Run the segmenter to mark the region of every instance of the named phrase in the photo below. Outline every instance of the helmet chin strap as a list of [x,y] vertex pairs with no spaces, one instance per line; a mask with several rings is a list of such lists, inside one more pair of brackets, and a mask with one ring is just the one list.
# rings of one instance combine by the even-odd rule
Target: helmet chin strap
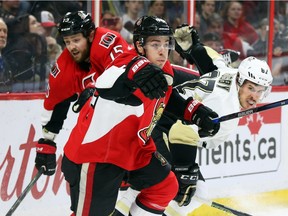
[[242,107],[240,99],[240,95],[239,91],[241,86],[240,85],[238,81],[238,77],[236,77],[237,81],[236,79],[236,86],[238,94],[238,98],[241,110],[243,107],[243,105]]
[[[239,106],[240,104],[240,109],[243,109],[244,108],[241,103],[240,97],[240,93],[239,93],[241,86],[239,80],[239,72],[236,77],[236,86],[238,94]],[[241,84],[243,85],[245,81]]]

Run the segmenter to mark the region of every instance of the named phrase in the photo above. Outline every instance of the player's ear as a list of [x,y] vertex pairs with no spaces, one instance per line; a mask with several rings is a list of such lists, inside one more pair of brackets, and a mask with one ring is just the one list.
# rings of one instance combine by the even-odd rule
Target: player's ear
[[95,30],[92,30],[90,33],[88,38],[89,42],[93,43],[92,42],[94,38],[95,32]]
[[144,46],[141,46],[139,41],[136,42],[137,49],[140,55],[145,55],[145,51],[143,47]]

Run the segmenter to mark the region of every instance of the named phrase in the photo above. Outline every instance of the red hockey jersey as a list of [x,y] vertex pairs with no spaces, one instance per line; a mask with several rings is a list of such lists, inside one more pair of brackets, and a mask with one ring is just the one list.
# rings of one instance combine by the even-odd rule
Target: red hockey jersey
[[42,117],[42,125],[46,125],[51,119],[52,113],[56,105],[76,94],[80,94],[90,82],[95,82],[97,78],[114,59],[120,54],[127,50],[129,46],[125,40],[121,37],[119,33],[113,31],[105,28],[98,27],[96,30],[95,36],[91,46],[90,57],[91,68],[87,70],[82,69],[72,58],[67,49],[65,48],[50,71],[48,89],[47,87],[46,97],[44,101],[44,111]]
[[[65,155],[72,161],[76,163],[94,162],[111,163],[128,170],[133,170],[141,168],[148,164],[150,161],[152,154],[156,149],[153,139],[151,137],[151,133],[158,120],[159,120],[172,91],[172,86],[169,86],[165,98],[151,100],[143,95],[139,89],[132,93],[143,102],[138,105],[129,105],[116,102],[112,100],[107,100],[101,97],[93,98],[90,104],[86,103],[79,115],[78,121],[71,134],[64,148]],[[112,89],[122,76],[125,71],[125,67],[137,54],[134,50],[119,56],[114,62],[112,66],[107,69],[96,81],[96,86],[105,86]],[[163,69],[167,75],[173,79],[173,69],[168,61]],[[94,106],[93,110],[91,103]]]

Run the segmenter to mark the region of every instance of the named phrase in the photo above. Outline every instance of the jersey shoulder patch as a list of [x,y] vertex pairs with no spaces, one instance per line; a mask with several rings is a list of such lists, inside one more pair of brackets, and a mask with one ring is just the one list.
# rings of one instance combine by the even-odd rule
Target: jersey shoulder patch
[[102,36],[100,41],[99,44],[100,45],[107,49],[114,43],[117,36],[111,32],[108,32],[106,33]]
[[57,63],[55,63],[52,67],[50,71],[51,77],[52,75],[55,79],[57,76],[60,72],[60,70]]

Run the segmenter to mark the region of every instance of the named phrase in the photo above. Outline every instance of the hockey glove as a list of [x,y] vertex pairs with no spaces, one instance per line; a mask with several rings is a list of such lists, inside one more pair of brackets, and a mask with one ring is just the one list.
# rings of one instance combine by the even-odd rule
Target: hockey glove
[[197,146],[199,142],[200,138],[198,133],[196,129],[196,131],[189,125],[181,124],[183,123],[179,120],[174,124],[173,124],[169,131],[168,138],[169,138],[169,142],[173,144],[173,143],[189,145],[193,146]]
[[83,90],[78,98],[78,100],[73,104],[72,109],[75,113],[81,112],[80,111],[85,104],[89,98],[93,96],[96,90],[95,86],[91,85],[90,86]]
[[168,84],[164,75],[164,73],[160,68],[155,65],[151,64],[145,57],[138,57],[134,60],[132,60],[132,62],[127,66],[126,70],[128,78],[128,79],[132,81],[127,83],[129,86],[133,91],[139,88],[145,96],[151,99],[159,99],[160,97],[164,97],[166,92],[168,89]]
[[189,205],[190,202],[196,191],[197,181],[198,181],[199,173],[198,175],[199,169],[198,164],[194,164],[193,166],[180,166],[174,165],[173,169],[178,181],[179,187],[178,193],[174,199],[178,204],[180,206],[185,206]]
[[191,54],[192,49],[193,45],[194,47],[198,44],[200,44],[200,41],[199,36],[196,30],[193,26],[189,26],[188,24],[184,24],[182,25],[177,27],[174,34],[175,42],[175,48],[178,53],[191,64],[194,64],[194,61]]
[[213,63],[212,59],[211,58],[208,54],[205,48],[201,43],[196,29],[192,26],[188,26],[187,24],[183,24],[183,25],[177,27],[174,34],[175,41],[175,48],[182,58],[186,59],[190,64],[195,64],[197,67],[199,71],[200,75],[206,74],[207,73],[218,69]]
[[220,123],[214,123],[211,119],[219,117],[217,113],[212,110],[208,107],[203,105],[203,104],[196,100],[191,100],[189,101],[184,114],[184,119],[189,121],[193,124],[196,124],[200,129],[198,132],[199,136],[202,137],[212,136],[216,134],[219,131],[220,127]]
[[40,170],[43,165],[45,167],[45,171],[42,173],[45,175],[51,176],[52,175],[55,173],[56,165],[56,143],[50,140],[41,138],[36,145],[36,152],[35,165],[38,171],[39,170]]

